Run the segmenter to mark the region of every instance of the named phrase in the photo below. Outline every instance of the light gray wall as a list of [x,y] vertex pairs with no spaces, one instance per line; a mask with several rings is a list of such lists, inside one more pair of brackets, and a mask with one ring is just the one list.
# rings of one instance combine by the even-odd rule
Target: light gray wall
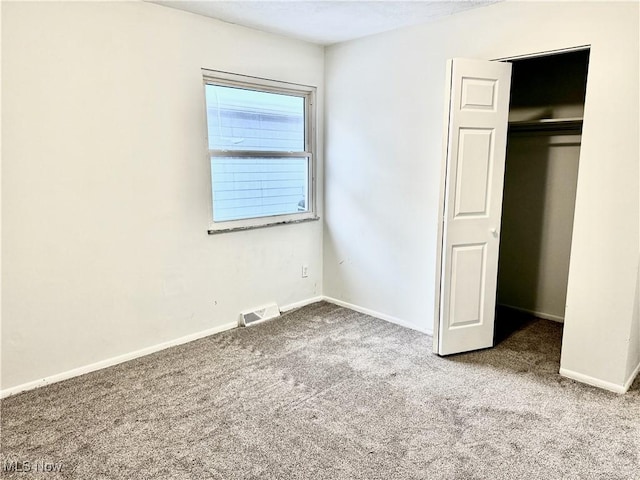
[[327,102],[325,186],[324,294],[401,320],[427,330],[433,323],[438,200],[442,150],[446,59],[456,57],[495,59],[588,44],[592,45],[578,183],[562,357],[563,373],[615,389],[624,384],[634,301],[639,239],[639,184],[638,3],[550,2],[505,2],[450,17],[436,23],[404,29],[329,47],[326,60]]
[[[317,222],[208,236],[210,187],[201,67],[319,86],[319,105],[323,104],[324,51],[321,47],[259,32],[153,4],[141,2],[2,2],[2,259],[2,389],[9,388],[236,321],[240,311],[275,301],[282,306],[320,295],[322,278],[322,222]],[[301,264],[309,265],[309,278],[301,278]]]

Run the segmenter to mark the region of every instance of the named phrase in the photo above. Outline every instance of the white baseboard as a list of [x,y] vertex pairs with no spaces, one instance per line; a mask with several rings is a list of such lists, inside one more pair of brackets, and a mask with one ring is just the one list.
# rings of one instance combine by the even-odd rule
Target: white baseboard
[[237,322],[231,322],[199,332],[168,341],[94,363],[49,376],[44,378],[5,389],[0,391],[0,398],[4,398],[25,391],[48,385],[112,366],[157,352],[164,349],[186,343],[221,332],[235,328],[238,326]]
[[324,300],[324,297],[320,296],[315,296],[317,297],[313,297],[301,301],[292,303],[284,306],[280,308],[280,311],[284,313],[285,312],[306,306]]
[[624,390],[626,393],[631,386],[635,379],[638,374],[640,374],[640,363],[638,363],[634,370],[627,379],[624,384]]
[[560,368],[560,375],[582,383],[597,387],[616,393],[622,394],[626,392],[632,383],[628,381],[625,385],[621,385],[599,379],[563,368]]
[[[55,383],[88,373],[122,363],[137,358],[157,352],[164,349],[186,343],[218,333],[238,327],[238,322],[230,322],[223,325],[185,336],[155,345],[73,369],[46,377],[41,379],[32,381],[2,390],[0,390],[0,398],[5,398],[12,395]],[[321,301],[325,298],[321,296],[317,296],[284,306],[280,309],[281,313]]]
[[433,333],[431,329],[423,329],[416,326],[415,325],[395,317],[366,308],[333,298],[334,297],[323,296],[323,300],[333,304],[347,308],[388,322],[423,333],[430,335]]
[[[138,350],[83,366],[36,380],[5,389],[0,391],[0,399],[26,391],[55,383],[112,366],[169,348],[238,327],[238,322],[231,322],[216,327],[151,346]],[[405,327],[427,334],[432,335],[432,330],[419,328],[414,325],[395,317],[345,302],[331,297],[317,296],[280,307],[280,311],[285,312],[321,301],[325,301]]]
[[499,306],[507,308],[532,315],[538,318],[549,320],[561,323],[564,323],[564,317],[552,314],[545,313],[509,305],[504,304],[500,304]]

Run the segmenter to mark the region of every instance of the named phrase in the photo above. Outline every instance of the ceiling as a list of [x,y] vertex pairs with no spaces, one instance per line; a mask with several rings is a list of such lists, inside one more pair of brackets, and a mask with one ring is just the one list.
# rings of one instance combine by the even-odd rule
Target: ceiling
[[303,40],[323,45],[328,45],[411,25],[427,22],[473,8],[485,6],[502,0],[424,0],[412,1],[394,0],[360,1],[354,0],[340,1],[326,0],[316,1],[282,0],[275,1],[267,0],[254,1],[236,0],[185,1],[175,0],[147,0],[153,3],[219,19],[224,21]]

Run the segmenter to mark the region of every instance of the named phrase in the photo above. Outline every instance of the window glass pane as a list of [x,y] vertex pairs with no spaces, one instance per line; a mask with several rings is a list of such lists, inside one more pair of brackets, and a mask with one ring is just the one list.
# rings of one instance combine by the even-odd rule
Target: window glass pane
[[270,151],[283,151],[304,152],[304,97],[262,92],[224,86],[206,85],[206,96],[209,148],[221,150]]
[[211,156],[213,204],[214,222],[305,212],[309,210],[307,185],[308,181],[308,157],[251,158]]

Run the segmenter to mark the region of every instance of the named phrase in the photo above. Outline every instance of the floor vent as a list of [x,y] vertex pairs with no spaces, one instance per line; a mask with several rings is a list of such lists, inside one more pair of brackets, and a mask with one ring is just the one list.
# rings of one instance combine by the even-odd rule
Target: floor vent
[[275,318],[280,316],[280,312],[277,304],[273,303],[257,309],[240,312],[239,326],[249,326]]

